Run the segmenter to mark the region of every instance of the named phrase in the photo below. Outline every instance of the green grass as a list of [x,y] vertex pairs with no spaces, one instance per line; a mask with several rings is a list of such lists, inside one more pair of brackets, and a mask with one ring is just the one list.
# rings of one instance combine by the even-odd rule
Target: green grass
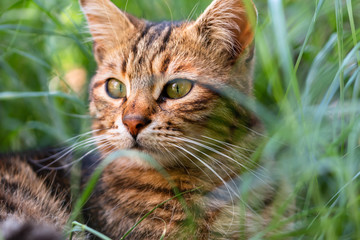
[[[360,239],[360,72],[360,14],[360,2],[355,0],[311,1],[296,0],[274,1],[257,0],[256,4],[259,12],[259,18],[256,39],[255,104],[249,104],[266,125],[267,135],[262,147],[262,155],[269,159],[275,159],[275,165],[271,167],[271,171],[286,178],[294,192],[289,198],[296,199],[297,212],[294,216],[294,229],[287,234],[297,239]],[[69,72],[75,69],[84,69],[88,74],[85,78],[89,80],[96,68],[91,51],[91,44],[85,40],[90,36],[84,32],[84,21],[76,1],[34,0],[1,0],[0,8],[0,152],[25,150],[58,144],[89,129],[90,121],[87,111],[87,84],[75,91],[66,81]],[[195,1],[191,0],[116,0],[117,5],[135,15],[154,20],[195,18],[209,4],[210,0]],[[253,239],[261,239],[264,233],[271,229],[266,229]],[[283,239],[282,234],[273,239]]]

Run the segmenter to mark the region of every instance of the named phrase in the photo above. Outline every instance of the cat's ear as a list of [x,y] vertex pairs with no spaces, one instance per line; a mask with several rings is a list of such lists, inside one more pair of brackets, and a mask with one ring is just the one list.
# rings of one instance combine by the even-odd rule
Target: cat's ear
[[94,50],[95,56],[97,60],[101,59],[103,54],[104,50],[112,48],[116,45],[123,44],[130,35],[134,33],[138,27],[142,24],[142,20],[140,20],[122,11],[115,5],[109,0],[80,0],[80,4],[84,13],[85,13],[88,22],[89,28],[93,38],[94,44]]
[[254,36],[254,26],[256,25],[257,13],[256,7],[251,0],[214,0],[210,6],[205,11],[193,24],[189,26],[192,32],[196,32],[201,39],[203,41],[218,49],[226,50],[235,58],[237,58],[241,52],[249,46],[253,42]]

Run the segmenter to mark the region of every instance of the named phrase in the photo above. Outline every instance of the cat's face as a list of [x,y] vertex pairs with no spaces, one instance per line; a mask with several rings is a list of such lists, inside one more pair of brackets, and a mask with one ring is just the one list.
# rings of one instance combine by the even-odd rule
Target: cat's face
[[219,91],[225,86],[233,87],[248,95],[251,91],[251,44],[253,35],[243,2],[236,0],[216,0],[196,22],[174,23],[152,23],[137,19],[117,9],[109,0],[82,0],[82,5],[87,16],[94,39],[95,54],[98,64],[98,70],[92,81],[90,89],[90,112],[95,117],[93,125],[104,153],[119,149],[137,149],[150,154],[164,166],[178,165],[177,160],[186,158],[186,151],[195,152],[189,145],[204,136],[222,140],[233,131],[238,114],[228,107]]

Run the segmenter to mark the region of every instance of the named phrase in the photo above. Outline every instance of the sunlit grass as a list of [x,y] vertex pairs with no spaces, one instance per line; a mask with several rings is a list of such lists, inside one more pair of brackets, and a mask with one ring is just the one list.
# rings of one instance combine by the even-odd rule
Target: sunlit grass
[[[292,219],[295,228],[272,239],[280,239],[289,236],[299,239],[360,239],[360,158],[360,67],[360,42],[360,2],[347,0],[322,1],[296,1],[262,0],[254,2],[258,6],[259,16],[256,37],[255,101],[227,92],[237,101],[254,110],[266,126],[266,137],[260,150],[265,159],[272,159],[276,162],[269,170],[287,180],[294,192],[287,200],[295,199],[297,210]],[[58,144],[73,136],[89,130],[90,118],[87,118],[87,83],[95,69],[91,48],[77,1],[54,1],[50,0],[18,1],[5,0],[0,3],[0,151],[17,151]],[[113,1],[123,8],[137,16],[155,20],[196,18],[211,0],[192,1],[164,0],[137,0],[121,1]],[[83,69],[88,73],[79,89],[69,81],[72,70]],[[72,220],[75,220],[86,198],[90,193],[86,192],[76,205]],[[253,239],[262,239],[265,233],[281,224],[275,222]]]

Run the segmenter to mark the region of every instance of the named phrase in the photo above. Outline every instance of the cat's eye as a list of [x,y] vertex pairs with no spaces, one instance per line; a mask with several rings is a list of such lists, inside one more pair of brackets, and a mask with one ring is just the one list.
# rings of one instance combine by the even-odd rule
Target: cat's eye
[[166,85],[164,90],[165,96],[171,99],[178,99],[183,97],[187,95],[191,90],[193,85],[192,81],[191,81],[184,79],[177,79],[170,82]]
[[116,99],[123,98],[127,97],[126,96],[126,88],[125,84],[118,80],[113,78],[109,79],[108,79],[106,83],[106,90],[109,96]]

